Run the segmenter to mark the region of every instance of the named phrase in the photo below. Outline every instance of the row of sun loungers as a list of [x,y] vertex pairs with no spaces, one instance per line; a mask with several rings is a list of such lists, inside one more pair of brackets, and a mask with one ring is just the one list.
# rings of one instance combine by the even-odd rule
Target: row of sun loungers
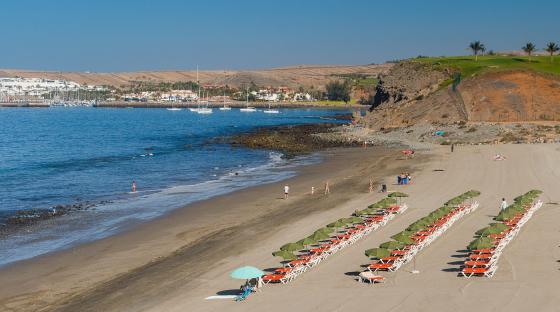
[[508,228],[500,233],[490,234],[488,236],[492,241],[493,247],[489,248],[484,248],[471,250],[467,258],[464,262],[462,269],[458,275],[469,278],[473,276],[480,276],[489,278],[493,276],[498,267],[497,262],[502,253],[503,250],[519,232],[522,226],[532,217],[533,213],[542,207],[542,201],[538,201],[536,202],[525,206],[525,212],[521,212],[510,219],[503,222]]
[[353,223],[336,232],[328,239],[320,241],[318,244],[314,245],[303,253],[297,256],[297,259],[286,263],[283,267],[275,269],[274,273],[266,275],[262,277],[264,283],[280,283],[284,284],[291,281],[301,274],[314,267],[332,255],[345,248],[353,244],[373,231],[385,225],[398,214],[403,213],[408,208],[406,204],[394,205],[387,208],[380,208],[374,213],[361,216],[362,222]]
[[[411,239],[415,242],[412,244],[406,244],[403,248],[391,250],[390,256],[379,258],[379,260],[369,265],[367,269],[370,272],[374,273],[378,271],[385,271],[392,272],[396,271],[415,257],[417,253],[429,245],[446,231],[458,220],[464,216],[476,210],[479,206],[478,201],[470,204],[462,204],[455,207],[448,213],[441,217],[431,224],[425,229],[417,231],[411,235]],[[359,281],[368,281],[361,276],[360,275]]]

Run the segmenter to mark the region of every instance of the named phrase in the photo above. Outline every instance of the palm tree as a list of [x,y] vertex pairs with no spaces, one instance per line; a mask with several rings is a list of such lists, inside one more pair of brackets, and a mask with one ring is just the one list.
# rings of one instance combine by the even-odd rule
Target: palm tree
[[553,42],[549,42],[547,45],[545,50],[550,54],[550,62],[554,61],[553,60],[553,54],[560,50],[560,48],[557,44]]
[[536,46],[533,43],[529,42],[524,46],[522,47],[523,51],[528,54],[529,58],[529,62],[531,62],[531,57],[532,53],[536,50]]
[[485,46],[479,41],[473,41],[475,42],[471,42],[469,46],[475,56],[475,61],[479,60],[478,59],[478,53],[482,51],[485,51]]

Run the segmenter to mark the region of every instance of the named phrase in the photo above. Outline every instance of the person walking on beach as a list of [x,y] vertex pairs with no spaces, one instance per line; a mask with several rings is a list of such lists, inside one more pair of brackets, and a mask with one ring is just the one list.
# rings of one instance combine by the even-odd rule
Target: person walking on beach
[[502,201],[500,206],[500,210],[503,211],[507,208],[508,205],[505,199],[506,198],[502,198]]
[[289,187],[290,186],[286,185],[284,187],[284,199],[286,199],[287,200],[289,196]]
[[328,179],[325,183],[325,185],[324,194],[326,195],[330,194],[329,180],[328,182]]
[[134,193],[136,192],[136,182],[134,181],[132,181],[131,192]]
[[454,144],[451,144],[451,151],[453,154],[454,150]]

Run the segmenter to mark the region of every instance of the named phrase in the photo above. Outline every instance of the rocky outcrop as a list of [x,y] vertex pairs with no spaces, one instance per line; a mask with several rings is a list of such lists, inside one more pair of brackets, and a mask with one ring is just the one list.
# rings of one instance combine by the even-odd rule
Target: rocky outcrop
[[450,76],[440,70],[436,70],[431,66],[423,63],[406,61],[395,65],[387,74],[380,76],[380,81],[376,89],[372,109],[382,105],[404,104],[408,102],[420,99],[432,93],[437,90],[442,82]]
[[265,127],[259,128],[252,132],[238,135],[229,139],[229,143],[235,146],[240,146],[258,149],[262,149],[277,150],[283,153],[288,158],[298,155],[317,151],[325,148],[332,147],[353,145],[355,142],[341,142],[322,139],[319,134],[329,133],[334,128],[340,127],[341,123],[323,123],[319,124],[311,124]]

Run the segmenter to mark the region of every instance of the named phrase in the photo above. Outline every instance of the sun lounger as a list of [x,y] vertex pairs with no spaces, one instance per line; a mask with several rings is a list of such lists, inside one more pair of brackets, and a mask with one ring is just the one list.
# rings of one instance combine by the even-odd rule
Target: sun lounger
[[376,275],[371,272],[367,271],[365,271],[360,273],[357,279],[359,282],[363,283],[367,282],[371,284],[380,283],[384,282],[385,280],[386,279],[382,276]]
[[397,260],[403,258],[399,256],[390,256],[388,257],[384,257],[379,260],[380,263],[391,263],[396,261]]
[[487,254],[471,254],[469,255],[469,259],[474,260],[481,260],[488,259],[492,258],[493,254],[485,253]]
[[374,263],[368,266],[368,270],[372,272],[377,272],[375,271],[382,270],[391,271],[391,272],[395,270],[395,264],[393,263]]
[[262,281],[266,284],[271,283],[280,282],[281,279],[284,278],[285,274],[267,274],[262,277]]
[[468,260],[464,262],[465,267],[486,267],[492,264],[490,263],[492,262],[488,261],[472,260]]
[[470,277],[477,276],[492,277],[497,269],[497,262],[504,248],[519,232],[521,227],[531,218],[532,214],[542,206],[542,202],[540,200],[533,204],[524,206],[525,212],[519,213],[502,223],[510,227],[501,233],[487,235],[489,238],[494,239],[495,248],[487,248],[474,250],[469,254],[468,259],[464,262],[464,266],[458,276]]
[[497,268],[497,265],[493,265],[487,268],[478,267],[472,268],[469,267],[463,268],[459,275],[469,278],[473,276],[479,276],[492,277]]

